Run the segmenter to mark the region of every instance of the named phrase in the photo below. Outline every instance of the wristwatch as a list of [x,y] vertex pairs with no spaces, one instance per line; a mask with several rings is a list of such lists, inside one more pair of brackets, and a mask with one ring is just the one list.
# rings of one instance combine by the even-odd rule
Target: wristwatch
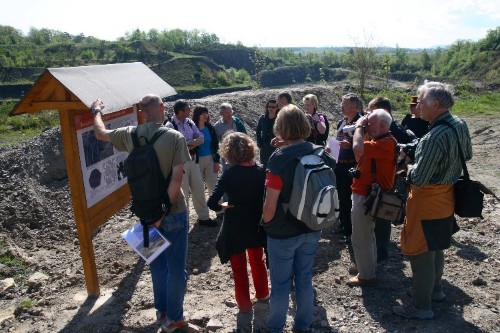
[[98,114],[96,113],[101,113],[102,116],[102,110],[99,108],[92,108],[91,111],[93,114],[94,115]]

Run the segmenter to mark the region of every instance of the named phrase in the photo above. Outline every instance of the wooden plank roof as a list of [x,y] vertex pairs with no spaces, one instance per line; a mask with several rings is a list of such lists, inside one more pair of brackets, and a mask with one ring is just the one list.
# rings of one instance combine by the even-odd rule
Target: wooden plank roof
[[10,115],[14,115],[26,113],[35,113],[45,110],[57,110],[64,111],[89,108],[92,102],[98,98],[102,99],[106,106],[103,113],[109,113],[127,108],[139,102],[144,95],[151,93],[156,94],[163,98],[177,94],[175,90],[144,64],[140,62],[129,63],[58,68],[49,68],[45,70],[22,100],[15,106]]

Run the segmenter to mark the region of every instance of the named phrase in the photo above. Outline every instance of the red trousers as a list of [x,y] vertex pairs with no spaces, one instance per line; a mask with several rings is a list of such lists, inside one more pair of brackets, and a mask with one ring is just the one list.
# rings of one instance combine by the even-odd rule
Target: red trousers
[[235,284],[235,295],[237,304],[241,312],[247,312],[252,310],[252,302],[250,298],[249,283],[246,252],[248,252],[248,260],[250,264],[252,278],[255,289],[255,296],[258,300],[269,296],[269,291],[267,273],[265,262],[263,256],[263,250],[262,246],[257,248],[249,248],[244,252],[232,255],[230,258],[231,267],[233,272],[233,276]]

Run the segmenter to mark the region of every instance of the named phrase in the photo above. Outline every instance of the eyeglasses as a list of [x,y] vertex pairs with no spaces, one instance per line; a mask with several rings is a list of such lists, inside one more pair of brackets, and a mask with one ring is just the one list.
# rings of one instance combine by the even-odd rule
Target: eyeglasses
[[267,106],[267,108],[276,109],[277,109],[277,106]]

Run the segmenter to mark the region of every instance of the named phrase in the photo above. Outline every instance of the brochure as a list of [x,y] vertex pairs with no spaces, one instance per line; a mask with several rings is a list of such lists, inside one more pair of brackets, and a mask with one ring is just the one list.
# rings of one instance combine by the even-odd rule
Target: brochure
[[138,222],[129,229],[122,233],[122,235],[126,242],[149,264],[160,254],[172,244],[154,227],[149,228],[149,247],[144,247],[143,234],[143,227],[140,222]]
[[327,145],[330,149],[330,154],[337,162],[338,160],[339,153],[340,147],[340,142],[334,138],[330,137],[329,139],[328,137]]

